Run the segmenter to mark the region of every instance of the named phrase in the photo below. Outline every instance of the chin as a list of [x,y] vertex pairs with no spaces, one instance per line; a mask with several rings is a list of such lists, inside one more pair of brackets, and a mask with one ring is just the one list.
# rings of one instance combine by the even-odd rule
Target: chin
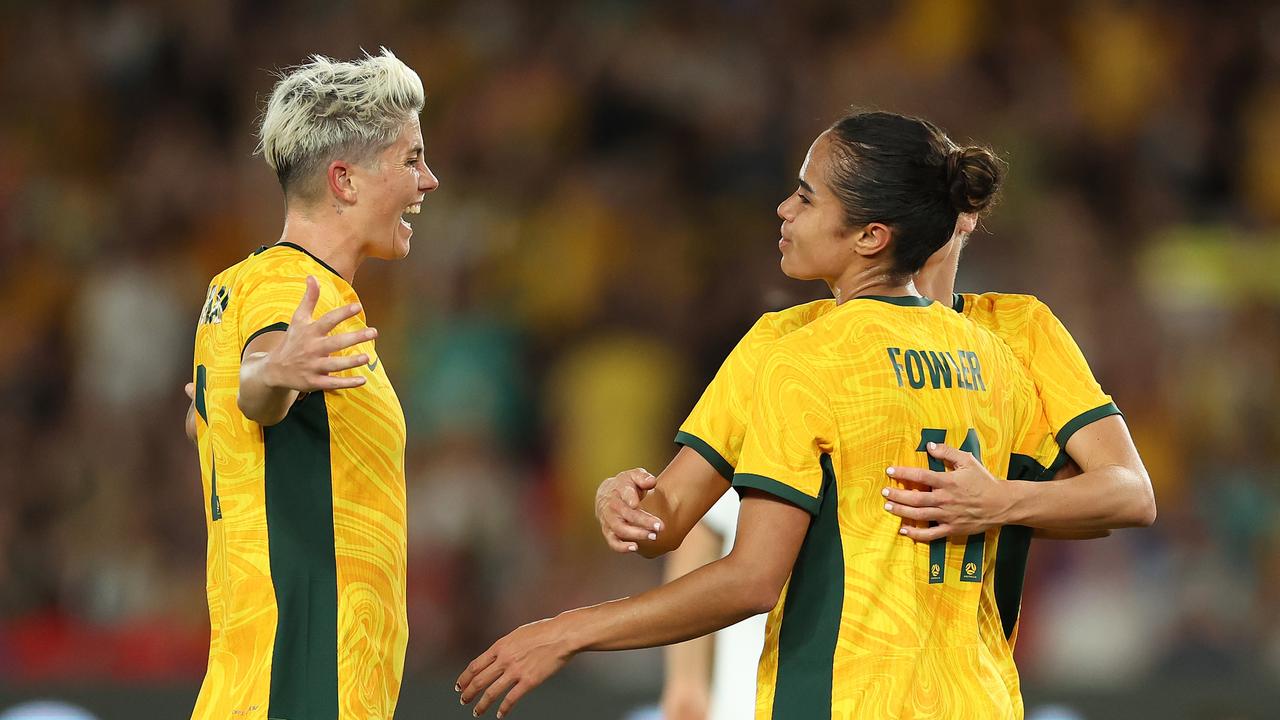
[[780,261],[780,268],[783,274],[792,279],[801,280],[810,279],[800,269],[796,267],[796,262],[790,256],[784,255]]

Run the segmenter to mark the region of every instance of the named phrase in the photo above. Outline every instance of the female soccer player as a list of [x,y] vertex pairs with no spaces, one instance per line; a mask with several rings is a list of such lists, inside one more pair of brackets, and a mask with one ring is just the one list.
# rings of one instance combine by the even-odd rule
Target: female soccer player
[[211,655],[192,719],[245,717],[317,720],[392,718],[397,701],[406,647],[404,417],[352,284],[358,268],[366,258],[397,259],[407,255],[412,230],[401,215],[418,212],[425,195],[439,184],[425,164],[418,116],[425,100],[419,75],[385,49],[380,55],[344,63],[317,56],[283,76],[273,89],[261,127],[261,151],[281,183],[287,206],[281,239],[213,277],[197,329],[192,407],[206,503]]
[[[1015,499],[1009,489],[1022,490],[1019,512],[1028,525],[1046,524],[1057,529],[1036,531],[1039,535],[1063,538],[1096,536],[1108,528],[1151,524],[1156,509],[1148,477],[1121,417],[1097,384],[1069,334],[1043,304],[1031,296],[997,294],[952,296],[960,251],[977,222],[973,214],[961,214],[951,240],[931,257],[915,280],[918,288],[928,297],[941,298],[1007,341],[1037,383],[1040,397],[1052,421],[1050,433],[1079,458],[1088,472],[1049,487],[1020,483],[998,483],[982,465],[943,445],[930,454],[951,459],[956,470],[945,474],[916,468],[894,468],[898,479],[934,486],[935,492],[923,493],[887,488],[888,510],[905,518],[938,518],[935,528],[904,523],[905,534],[919,541],[982,531],[1003,524]],[[656,479],[640,468],[602,482],[596,509],[609,546],[624,553],[637,549],[650,556],[676,544],[667,564],[687,570],[722,556],[708,542],[682,543],[686,522],[696,522],[698,508],[720,495],[732,473],[746,424],[744,414],[759,349],[774,339],[809,322],[834,307],[833,301],[819,301],[763,316],[730,355],[677,436],[688,462],[674,463],[662,475],[661,493],[639,504]],[[745,656],[758,657],[763,638],[736,626],[716,635],[715,667],[710,688],[706,664],[712,655],[703,638],[669,648],[662,707],[681,720],[725,719],[744,716],[742,689],[755,687],[755,672],[744,670]],[[1032,529],[1022,525],[1003,526],[993,581],[1004,633],[1012,645],[1018,621],[1022,584]],[[717,500],[716,507],[737,502],[729,492]],[[658,518],[643,511],[647,508],[658,514],[677,507],[681,511]],[[1023,466],[1015,477],[1032,478],[1035,469]],[[695,529],[699,536],[712,531]]]
[[994,563],[995,531],[929,547],[897,534],[898,519],[883,511],[883,476],[887,466],[914,464],[927,447],[952,436],[1004,475],[1016,450],[1027,450],[1038,464],[1051,465],[1055,452],[1037,440],[1040,411],[1032,383],[1004,342],[947,308],[915,294],[911,279],[946,240],[959,214],[985,208],[999,184],[1000,167],[992,156],[976,148],[960,150],[928,122],[882,113],[846,116],[815,141],[800,172],[800,189],[781,205],[783,270],[791,277],[826,280],[838,306],[768,346],[757,371],[748,423],[733,482],[743,495],[735,545],[729,555],[659,588],[631,598],[573,611],[517,629],[473,661],[457,680],[461,698],[482,713],[505,692],[499,716],[578,652],[653,646],[686,640],[771,609],[757,705],[757,718],[886,715],[905,717],[1013,717],[1016,711],[1003,668],[1013,666],[1007,644],[989,646],[976,639],[984,627],[999,626],[986,577]]

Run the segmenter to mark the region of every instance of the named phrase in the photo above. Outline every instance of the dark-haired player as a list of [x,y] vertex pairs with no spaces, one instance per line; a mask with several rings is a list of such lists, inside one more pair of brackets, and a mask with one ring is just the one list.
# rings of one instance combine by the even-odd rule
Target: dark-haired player
[[1016,450],[1043,466],[1051,464],[1057,449],[1043,441],[1034,386],[1004,342],[945,307],[915,294],[911,279],[948,237],[959,213],[980,211],[999,185],[1000,165],[984,150],[956,148],[936,127],[919,120],[877,113],[847,116],[816,140],[801,171],[801,188],[778,208],[783,222],[783,270],[791,277],[825,280],[837,306],[768,346],[756,373],[750,416],[732,483],[743,495],[736,545],[727,557],[636,597],[569,612],[513,631],[470,664],[457,681],[464,703],[479,698],[478,714],[506,692],[499,715],[578,652],[646,647],[693,638],[771,609],[757,701],[757,717],[1015,717],[1019,709],[1002,671],[1013,663],[1007,645],[978,640],[983,627],[999,629],[989,577],[997,537],[994,530],[930,548],[897,535],[898,519],[883,511],[883,472],[890,465],[916,465],[930,443],[949,440],[984,457],[998,474],[1005,474]]

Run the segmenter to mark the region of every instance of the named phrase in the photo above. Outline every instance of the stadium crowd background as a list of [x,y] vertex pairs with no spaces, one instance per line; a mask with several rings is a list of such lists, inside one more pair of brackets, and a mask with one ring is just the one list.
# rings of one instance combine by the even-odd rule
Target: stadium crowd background
[[[1003,201],[974,237],[957,288],[1036,293],[1063,318],[1128,419],[1155,485],[1161,517],[1153,528],[1091,542],[1034,544],[1018,652],[1029,698],[1150,702],[1183,692],[1189,717],[1243,717],[1280,684],[1280,135],[1280,8],[1262,3],[1038,3],[986,0],[838,3],[750,0],[515,2],[230,3],[6,3],[0,11],[0,528],[0,700],[113,688],[191,703],[208,651],[199,470],[182,430],[195,320],[211,274],[277,238],[284,207],[272,172],[254,155],[253,125],[277,69],[317,52],[344,58],[385,44],[422,75],[429,97],[422,119],[428,162],[443,183],[414,222],[413,252],[404,263],[368,263],[355,280],[409,419],[410,631],[404,708],[429,686],[444,695],[463,661],[518,623],[655,584],[659,565],[607,553],[592,514],[592,491],[603,477],[640,464],[656,472],[672,453],[674,430],[735,340],[761,312],[823,295],[825,288],[788,280],[777,270],[775,205],[790,192],[808,141],[851,103],[916,114],[1000,151],[1012,168]],[[660,656],[651,652],[580,658],[560,688],[612,702],[656,696]]]

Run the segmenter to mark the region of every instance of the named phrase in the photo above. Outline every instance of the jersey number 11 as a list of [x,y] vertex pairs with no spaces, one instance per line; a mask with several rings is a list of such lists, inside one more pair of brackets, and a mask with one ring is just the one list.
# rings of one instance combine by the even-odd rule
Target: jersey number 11
[[[969,536],[966,543],[961,570],[960,582],[981,582],[985,541],[985,533],[976,533]],[[929,584],[939,584],[945,582],[946,556],[949,538],[937,538],[930,542],[928,580]],[[921,439],[917,451],[926,453],[929,469],[936,472],[945,472],[946,468],[942,460],[933,457],[927,453],[927,447],[930,442],[940,444],[945,443],[947,433],[945,429],[926,428],[921,430]],[[981,451],[980,444],[976,431],[970,427],[967,431],[960,450],[972,453],[977,460],[981,462]]]

